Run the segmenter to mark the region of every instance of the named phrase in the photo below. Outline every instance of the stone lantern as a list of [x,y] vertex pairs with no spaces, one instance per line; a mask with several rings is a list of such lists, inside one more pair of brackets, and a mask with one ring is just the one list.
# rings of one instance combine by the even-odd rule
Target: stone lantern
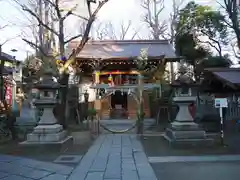
[[187,145],[205,144],[203,145],[210,144],[205,142],[212,142],[212,140],[206,138],[206,134],[204,130],[200,128],[198,124],[194,122],[194,120],[192,116],[189,111],[189,105],[195,103],[196,99],[196,96],[194,96],[194,92],[193,90],[197,85],[191,78],[185,75],[181,75],[172,85],[175,89],[175,96],[173,99],[174,103],[178,104],[179,109],[175,119],[166,130],[164,137],[172,144],[175,145],[179,145],[183,144],[184,145],[189,144]]
[[39,83],[35,84],[35,89],[39,89],[38,90],[41,95],[40,98],[34,100],[33,104],[39,109],[43,108],[43,114],[40,119],[37,126],[34,128],[33,132],[27,135],[27,139],[26,141],[21,143],[22,144],[62,144],[73,140],[71,136],[67,136],[67,132],[63,130],[63,129],[62,125],[58,124],[57,120],[55,118],[53,113],[53,109],[59,101],[56,98],[56,94],[60,87],[59,83],[53,81],[53,77],[51,71],[47,71],[42,78]]

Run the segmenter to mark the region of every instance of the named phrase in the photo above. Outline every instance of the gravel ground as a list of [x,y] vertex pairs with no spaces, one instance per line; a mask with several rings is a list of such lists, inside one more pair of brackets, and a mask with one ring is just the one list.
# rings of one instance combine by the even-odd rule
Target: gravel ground
[[240,174],[240,162],[222,162],[194,163],[190,163],[184,162],[186,163],[160,163],[152,164],[152,166],[158,179],[161,180],[239,180]]
[[214,147],[208,148],[191,148],[177,149],[171,148],[166,140],[161,136],[149,136],[148,137],[144,137],[141,141],[146,153],[148,157],[157,156],[182,156],[201,155],[208,155],[227,154],[240,154],[240,143],[238,143],[238,147],[234,147],[230,146],[224,147],[219,145]]
[[45,148],[35,148],[23,146],[19,146],[19,142],[17,141],[10,141],[4,144],[0,144],[0,154],[4,154],[18,156],[25,157],[37,160],[52,162],[57,158],[62,155],[84,155],[92,144],[93,140],[82,140],[84,139],[76,137],[73,144],[64,149],[61,150],[52,148],[47,149]]

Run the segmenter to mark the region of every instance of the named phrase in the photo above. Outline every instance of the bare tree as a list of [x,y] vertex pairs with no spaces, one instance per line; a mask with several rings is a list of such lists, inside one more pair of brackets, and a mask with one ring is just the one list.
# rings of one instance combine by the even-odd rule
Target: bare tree
[[[112,22],[103,23],[99,23],[98,28],[97,26],[96,33],[97,39],[102,40],[106,39],[115,40],[124,40],[128,39],[132,40],[136,38],[138,34],[139,31],[132,28],[132,22],[129,20],[126,25],[124,22],[121,22],[120,26],[121,27],[117,28],[112,24]],[[130,36],[130,38],[127,37]],[[118,29],[120,30],[117,30]]]
[[[89,39],[89,35],[92,25],[96,18],[98,13],[103,6],[109,1],[107,0],[87,0],[87,5],[88,17],[81,16],[75,13],[76,5],[75,5],[65,12],[61,7],[61,0],[37,0],[37,2],[40,6],[38,12],[38,13],[33,10],[26,4],[22,4],[20,0],[13,0],[21,6],[22,10],[26,12],[31,16],[35,18],[39,25],[40,45],[27,39],[22,39],[32,46],[38,48],[41,52],[45,53],[45,49],[42,49],[41,42],[43,38],[42,36],[47,34],[42,33],[42,31],[48,32],[49,34],[53,34],[57,39],[59,54],[61,58],[66,60],[63,66],[59,68],[60,78],[60,84],[64,87],[61,90],[61,112],[63,113],[61,116],[60,123],[66,128],[66,118],[65,113],[67,105],[67,100],[68,78],[69,76],[68,71],[68,67],[75,61],[76,57],[81,51]],[[64,33],[65,26],[64,21],[70,16],[76,16],[80,18],[87,23],[84,29],[83,33],[78,34],[67,39]],[[67,57],[65,50],[65,45],[74,40],[81,37],[81,40],[78,46],[72,51],[68,57]],[[51,12],[53,17],[52,21],[55,23],[54,28],[48,20],[46,22],[47,12]],[[43,18],[44,12],[43,14],[42,4],[45,3],[45,13],[45,18]],[[92,7],[92,3],[97,3],[96,8]],[[47,6],[50,10],[46,10]]]
[[146,22],[151,30],[151,33],[154,39],[158,40],[161,38],[169,40],[171,44],[174,44],[174,41],[177,33],[176,30],[176,25],[179,14],[181,8],[185,2],[185,0],[172,0],[171,8],[170,17],[163,21],[161,16],[165,8],[164,3],[166,2],[163,0],[142,0],[142,6],[145,10],[146,11],[144,15],[144,22]]
[[98,4],[95,10],[92,10],[91,6],[91,2],[95,2],[96,4],[96,0],[89,0],[87,1],[88,15],[89,15],[82,38],[79,44],[76,49],[74,49],[70,55],[69,54],[68,60],[60,70],[61,76],[61,81],[60,81],[63,86],[66,86],[66,88],[63,88],[61,93],[62,95],[61,103],[64,114],[62,116],[61,120],[60,120],[64,127],[66,127],[66,117],[67,111],[65,114],[65,112],[67,109],[67,93],[68,75],[66,71],[66,70],[70,64],[71,64],[75,61],[76,57],[82,50],[89,39],[89,35],[92,25],[95,20],[98,13],[101,9],[109,0],[104,0],[98,1]]
[[[57,39],[58,41],[59,53],[61,57],[65,56],[65,50],[64,46],[71,41],[77,38],[82,36],[82,34],[79,34],[75,36],[71,37],[67,39],[66,40],[64,32],[65,26],[64,21],[71,15],[72,15],[75,8],[75,6],[71,8],[68,12],[62,14],[62,10],[60,8],[60,3],[62,3],[58,0],[54,1],[50,0],[37,0],[35,1],[37,5],[37,9],[32,9],[29,4],[21,4],[19,0],[13,0],[16,2],[21,6],[22,10],[26,12],[31,16],[38,22],[39,26],[38,35],[39,33],[39,44],[28,39],[23,38],[23,40],[33,47],[34,47],[40,50],[43,54],[47,56],[49,55],[47,51],[48,47],[46,46],[46,42],[49,37],[49,34],[53,34]],[[55,22],[53,23],[57,26],[53,26],[51,22]],[[43,44],[45,44],[45,48],[44,50]],[[45,37],[43,36],[48,36],[48,37],[43,38]]]
[[[238,53],[240,50],[240,21],[239,16],[240,18],[240,12],[239,1],[237,0],[224,0],[223,3],[219,3],[223,9],[224,9],[228,16],[228,19],[226,19],[226,24],[227,24],[229,28],[231,28],[236,36],[237,42],[233,44],[232,43],[234,53],[237,58],[240,59],[240,54]],[[236,50],[237,49],[239,50]]]
[[172,12],[170,14],[170,22],[169,20],[170,26],[170,33],[168,33],[168,34],[170,41],[171,44],[174,44],[174,41],[177,33],[176,30],[176,25],[178,17],[179,17],[180,9],[184,3],[186,1],[184,0],[172,0]]
[[146,22],[151,30],[151,33],[153,37],[153,39],[158,40],[162,38],[164,38],[164,36],[166,32],[168,27],[167,25],[167,21],[165,20],[161,20],[160,16],[163,11],[165,7],[164,4],[164,0],[143,0],[142,7],[144,8],[146,12],[144,16],[144,22]]
[[[186,0],[172,0],[172,11],[170,14],[170,18],[166,20],[162,20],[161,16],[163,12],[165,7],[164,4],[164,0],[143,0],[142,6],[145,10],[146,12],[144,16],[144,22],[146,22],[151,30],[151,32],[153,39],[157,40],[162,39],[168,39],[173,46],[176,35],[176,22],[179,15],[180,8],[184,2]],[[174,80],[174,70],[173,63],[170,63],[170,77],[171,81]]]

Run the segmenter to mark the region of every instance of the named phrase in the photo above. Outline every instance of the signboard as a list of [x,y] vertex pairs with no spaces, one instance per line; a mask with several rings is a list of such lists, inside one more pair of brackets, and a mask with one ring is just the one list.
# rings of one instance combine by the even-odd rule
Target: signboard
[[8,104],[11,105],[12,105],[12,87],[9,85],[6,86],[6,91],[5,98]]
[[227,108],[228,106],[228,102],[227,98],[215,98],[215,108]]

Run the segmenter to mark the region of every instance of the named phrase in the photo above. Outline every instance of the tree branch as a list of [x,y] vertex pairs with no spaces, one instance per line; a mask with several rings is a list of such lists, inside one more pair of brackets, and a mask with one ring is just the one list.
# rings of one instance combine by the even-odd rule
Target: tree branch
[[[126,26],[125,25],[123,21],[120,25],[120,31],[118,32],[117,33],[116,28],[111,22],[105,23],[107,24],[100,23],[96,29],[97,34],[97,38],[100,40],[102,40],[106,38],[108,38],[112,40],[125,40],[127,35],[131,28],[131,22],[130,20]],[[133,40],[138,34],[139,30],[135,30],[131,38],[129,38]]]
[[40,46],[24,38],[21,39],[30,45],[30,46],[39,50],[39,52],[40,50],[42,54],[47,57],[51,57],[45,53],[44,49]]
[[58,32],[53,29],[47,25],[39,18],[37,14],[36,14],[31,10],[24,5],[21,5],[23,10],[27,12],[35,18],[36,18],[36,19],[40,25],[41,25],[56,35],[59,36]]
[[240,49],[240,32],[239,15],[239,6],[237,4],[237,0],[224,0],[224,5],[222,6],[225,10],[227,13],[232,24],[232,26],[230,26],[233,30],[235,32],[237,39],[238,48]]
[[86,20],[84,21],[88,21],[88,17],[87,19],[86,17],[73,13],[73,11],[71,15],[78,17],[81,19]]
[[18,36],[15,36],[11,38],[7,39],[2,43],[1,42],[1,46],[14,39],[18,37],[20,37],[20,35],[16,35]]
[[77,7],[77,5],[76,5],[68,11],[61,19],[64,21],[67,17],[73,14],[73,12]]
[[124,23],[121,24],[121,31],[120,34],[121,32],[120,36],[120,40],[124,40],[128,32],[131,25],[131,21],[129,21],[126,28],[124,25]]
[[150,25],[151,28],[153,24],[152,19],[152,15],[150,5],[150,0],[147,0],[143,2],[142,7],[147,10],[147,14],[146,12],[144,20],[146,22]]
[[[209,40],[213,41],[217,46],[217,47],[214,45],[209,41],[204,42],[202,43],[207,43],[208,44],[212,47],[215,48],[215,49],[219,54],[220,57],[222,57],[222,49],[221,45],[219,41],[209,36],[207,32],[206,34],[202,29],[201,33],[204,35],[208,36]],[[199,38],[198,39],[199,41]]]
[[1,30],[9,26],[8,25],[8,24],[1,26],[0,29]]
[[61,13],[61,11],[59,5],[59,0],[55,0],[55,2],[54,2],[50,0],[44,0],[46,1],[55,9],[58,19],[61,19],[62,18]]
[[100,27],[104,24],[100,23],[99,22],[97,29],[96,27],[97,39],[101,40],[105,39],[103,38],[106,37],[108,33],[107,32],[106,28],[102,28]]
[[231,43],[232,49],[235,57],[239,59],[240,59],[240,55],[237,51],[236,53],[235,46],[233,43]]
[[137,29],[133,35],[132,34],[131,40],[135,39],[136,36],[139,36],[138,33]]
[[90,18],[92,16],[91,5],[91,1],[89,0],[87,0],[87,5],[89,16]]
[[73,40],[78,38],[82,36],[82,34],[78,34],[78,35],[72,37],[65,41],[64,44],[66,44],[72,41]]
[[[164,8],[165,8],[163,0],[147,0],[143,1],[142,7],[147,11],[144,17],[144,22],[146,22],[148,24],[152,31],[151,31],[153,38],[158,40],[163,33],[167,30],[167,25],[166,21],[164,21],[160,22],[159,17],[161,12],[163,12]],[[152,7],[153,5],[153,9]]]
[[[77,48],[73,50],[68,59],[69,59],[60,70],[60,73],[64,72],[68,67],[68,66],[74,62],[76,57],[81,51],[89,39],[89,34],[93,23],[96,18],[97,13],[101,10],[100,9],[110,0],[102,0],[104,1],[99,1],[99,3],[97,7],[91,16],[90,16],[86,26],[86,28],[80,43]],[[89,6],[91,6],[89,2],[88,4],[88,9],[92,7]]]

